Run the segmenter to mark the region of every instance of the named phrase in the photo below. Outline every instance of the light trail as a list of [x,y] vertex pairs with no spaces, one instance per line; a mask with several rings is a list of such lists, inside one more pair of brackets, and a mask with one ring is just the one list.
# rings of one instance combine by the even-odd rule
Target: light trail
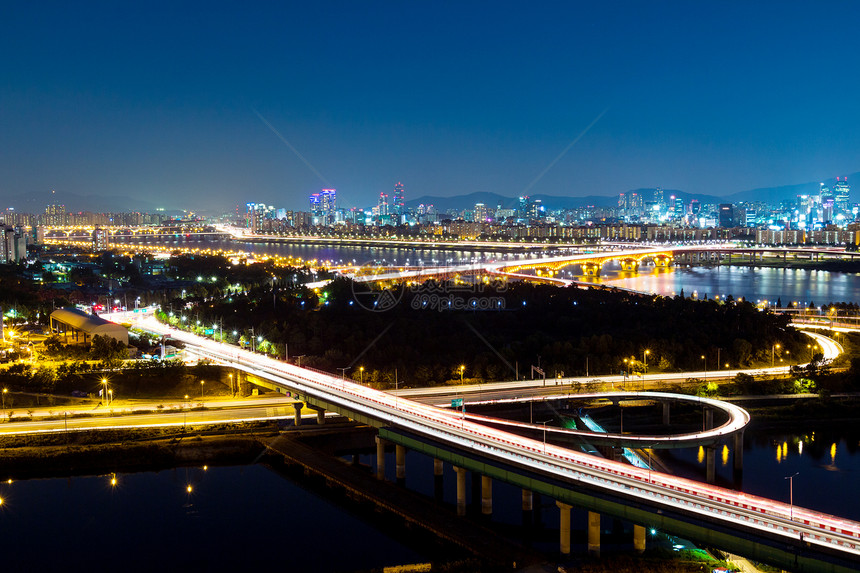
[[599,458],[485,426],[462,417],[459,412],[441,409],[360,385],[331,375],[292,365],[166,327],[149,318],[142,321],[145,327],[157,333],[170,335],[218,361],[260,376],[274,383],[376,420],[382,424],[399,428],[537,473],[608,490],[615,494],[700,516],[736,529],[753,529],[790,540],[796,540],[801,536],[807,543],[836,550],[853,558],[860,556],[860,523],[772,500]]

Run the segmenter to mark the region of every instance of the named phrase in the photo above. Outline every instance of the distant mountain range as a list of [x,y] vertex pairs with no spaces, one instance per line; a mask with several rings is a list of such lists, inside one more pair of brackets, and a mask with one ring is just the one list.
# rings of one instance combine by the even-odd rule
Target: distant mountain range
[[[775,204],[785,200],[794,200],[798,194],[818,194],[820,182],[831,187],[837,182],[835,177],[819,181],[790,185],[752,189],[723,196],[716,196],[690,193],[679,190],[663,189],[663,195],[666,200],[673,195],[687,202],[693,199],[705,204],[752,202],[763,202]],[[514,208],[518,202],[518,197],[506,197],[495,193],[485,192],[477,192],[469,194],[446,197],[426,195],[406,202],[407,207],[416,207],[421,204],[434,205],[437,211],[446,211],[450,209],[462,209],[472,207],[477,203],[483,203],[488,207]],[[539,199],[549,209],[572,209],[591,205],[598,206],[610,206],[617,205],[618,195],[592,195],[581,197],[571,197],[536,194],[530,196],[534,199]],[[642,194],[648,201],[653,198],[654,188],[640,188],[627,191]],[[852,181],[860,182],[860,171],[848,175],[849,185]]]
[[[49,204],[64,204],[69,212],[83,211],[100,212],[126,212],[130,211],[155,212],[157,206],[145,200],[124,196],[82,195],[65,192],[57,195],[51,191],[45,191],[0,198],[0,210],[13,207],[19,212],[42,213]],[[835,177],[819,181],[790,185],[754,189],[721,196],[715,196],[689,193],[679,190],[663,189],[665,200],[673,195],[687,202],[695,198],[702,203],[736,203],[754,201],[762,201],[773,204],[786,200],[794,200],[798,194],[817,194],[821,182],[831,187],[836,182]],[[421,204],[434,206],[439,211],[469,208],[478,203],[483,203],[488,207],[514,208],[518,202],[518,197],[510,197],[488,192],[477,192],[468,194],[445,197],[428,195],[407,201],[406,206],[414,208]],[[569,209],[587,206],[608,206],[617,205],[618,195],[592,195],[580,197],[534,194],[531,198],[540,200],[549,209]],[[628,191],[639,193],[649,200],[653,197],[654,188],[639,188]],[[860,171],[848,175],[848,183],[860,181]],[[189,204],[185,208],[194,209],[195,205]],[[178,215],[181,211],[173,211],[169,213]]]
[[0,198],[0,210],[12,207],[17,211],[32,213],[44,213],[47,205],[54,204],[65,205],[68,212],[86,211],[97,212],[131,212],[136,211],[152,213],[156,211],[156,206],[146,201],[125,196],[80,195],[68,192],[56,193],[49,191],[42,191]]

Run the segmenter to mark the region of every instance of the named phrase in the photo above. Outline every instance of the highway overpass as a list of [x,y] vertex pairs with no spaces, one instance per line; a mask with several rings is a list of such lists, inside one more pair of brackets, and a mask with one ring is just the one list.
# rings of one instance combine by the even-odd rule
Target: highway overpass
[[628,520],[634,523],[634,545],[644,547],[644,527],[651,527],[794,571],[856,571],[860,565],[860,523],[787,504],[600,458],[494,428],[460,416],[459,412],[433,407],[320,372],[305,369],[166,327],[148,318],[142,325],[156,333],[171,335],[201,355],[252,374],[283,393],[289,393],[315,409],[332,411],[379,429],[378,465],[384,465],[384,442],[396,444],[399,476],[405,469],[405,454],[407,447],[453,465],[457,471],[458,507],[465,504],[465,471],[481,474],[483,508],[492,507],[492,479],[501,480],[523,488],[523,501],[534,492],[554,498],[560,509],[561,552],[569,551],[570,507],[584,508],[597,517],[597,529],[589,525],[589,546],[600,545],[591,535],[599,530],[599,514]]

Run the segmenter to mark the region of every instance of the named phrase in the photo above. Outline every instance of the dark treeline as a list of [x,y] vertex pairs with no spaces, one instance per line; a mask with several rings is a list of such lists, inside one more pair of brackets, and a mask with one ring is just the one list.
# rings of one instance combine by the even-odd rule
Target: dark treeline
[[[695,301],[679,297],[646,296],[609,290],[512,283],[500,288],[428,283],[416,288],[399,287],[376,296],[346,279],[337,279],[317,295],[307,289],[282,284],[256,289],[244,295],[203,303],[186,312],[205,325],[220,325],[214,336],[250,345],[252,328],[256,350],[293,358],[303,354],[302,364],[333,372],[348,366],[347,377],[385,387],[393,385],[396,369],[399,382],[415,386],[459,380],[462,364],[464,380],[498,380],[532,376],[531,366],[540,366],[549,377],[587,374],[594,376],[644,371],[646,358],[648,371],[716,370],[718,364],[734,368],[811,360],[814,352],[807,337],[788,326],[789,318],[758,309],[744,301]],[[453,297],[491,310],[438,310],[438,304]],[[387,312],[374,312],[371,301],[396,303]],[[175,316],[172,323],[182,326]]]

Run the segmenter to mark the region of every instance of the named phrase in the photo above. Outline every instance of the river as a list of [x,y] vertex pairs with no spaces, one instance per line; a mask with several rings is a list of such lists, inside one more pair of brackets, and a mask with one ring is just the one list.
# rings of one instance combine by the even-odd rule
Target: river
[[[409,534],[379,529],[372,510],[357,512],[260,464],[246,466],[195,468],[117,475],[117,485],[110,485],[110,476],[40,479],[0,482],[0,532],[5,570],[48,570],[79,571],[112,568],[130,571],[177,570],[247,570],[258,567],[325,572],[357,571],[399,564],[428,562],[434,551],[410,542]],[[860,471],[860,432],[853,428],[806,427],[795,431],[751,429],[747,431],[743,491],[789,502],[789,476],[793,476],[793,502],[798,505],[860,521],[860,498],[856,496],[857,476]],[[500,483],[494,484],[494,520],[511,532],[521,523],[519,489]],[[432,460],[414,452],[407,453],[407,487],[429,496],[433,491]],[[677,474],[702,479],[705,464],[696,448],[662,455]],[[551,499],[543,499],[540,514],[542,532],[535,546],[554,552],[557,542],[558,512]],[[717,482],[728,483],[731,479],[731,455],[717,450]],[[453,469],[445,467],[444,500],[451,507],[455,498]],[[361,455],[361,463],[372,464],[373,454]],[[394,458],[390,453],[387,467],[393,475]],[[574,529],[581,529],[583,520],[574,520]]]

